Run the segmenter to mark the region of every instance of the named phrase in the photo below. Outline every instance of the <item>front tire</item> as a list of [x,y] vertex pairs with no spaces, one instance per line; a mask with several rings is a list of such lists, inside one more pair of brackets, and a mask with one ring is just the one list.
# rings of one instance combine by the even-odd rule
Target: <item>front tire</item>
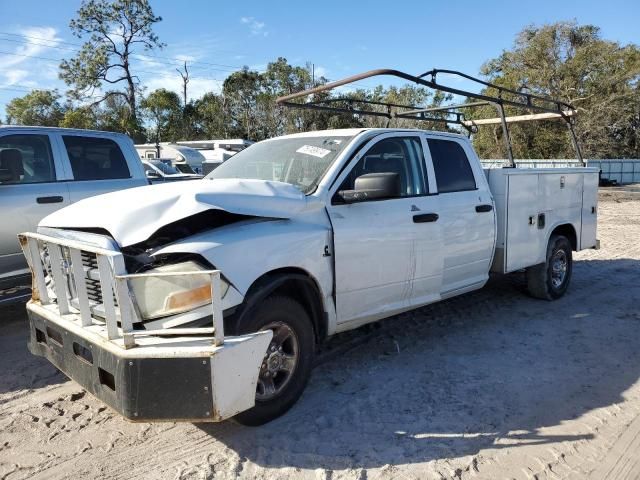
[[548,243],[546,259],[545,263],[527,268],[526,272],[528,291],[534,297],[547,300],[554,300],[563,296],[568,288],[572,274],[572,248],[570,242],[566,237],[559,235],[552,235]]
[[277,418],[289,410],[301,395],[308,381],[312,369],[315,344],[312,322],[304,308],[296,301],[288,297],[274,295],[262,301],[247,314],[248,322],[240,327],[240,333],[249,333],[271,329],[275,333],[266,353],[260,370],[256,394],[255,407],[235,415],[234,420],[238,423],[249,426],[258,426]]

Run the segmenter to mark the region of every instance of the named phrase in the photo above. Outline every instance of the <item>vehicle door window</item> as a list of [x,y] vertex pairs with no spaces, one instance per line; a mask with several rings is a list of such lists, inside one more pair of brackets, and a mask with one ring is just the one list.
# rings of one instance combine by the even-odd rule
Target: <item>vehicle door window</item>
[[91,180],[114,179],[130,178],[130,173],[124,156],[118,144],[111,139],[94,137],[70,136],[64,135],[63,139],[72,169],[74,180]]
[[424,195],[428,192],[422,147],[419,139],[415,137],[392,137],[381,140],[370,148],[353,168],[338,190],[353,190],[356,178],[366,174],[375,173],[398,173],[400,180],[401,188],[399,198]]
[[145,162],[143,162],[143,167],[145,171],[145,173],[156,173],[153,167],[149,164]]
[[180,173],[175,167],[165,161],[159,160],[151,160],[148,162],[158,169],[163,173],[167,175],[174,175]]
[[427,140],[433,163],[438,191],[438,193],[445,193],[474,190],[477,188],[472,170],[467,157],[461,145],[454,141],[430,138]]
[[48,135],[19,134],[0,137],[0,185],[54,182],[56,179],[54,162]]

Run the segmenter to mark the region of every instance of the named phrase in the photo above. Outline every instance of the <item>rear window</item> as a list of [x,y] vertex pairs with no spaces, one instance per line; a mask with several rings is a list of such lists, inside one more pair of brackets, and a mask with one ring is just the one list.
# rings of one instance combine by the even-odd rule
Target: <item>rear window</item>
[[97,180],[130,178],[130,173],[124,156],[118,144],[111,139],[94,137],[72,136],[63,136],[63,138],[75,180]]
[[445,193],[474,190],[477,189],[474,176],[467,157],[461,145],[454,141],[429,138],[428,144],[432,159],[437,183],[438,193]]

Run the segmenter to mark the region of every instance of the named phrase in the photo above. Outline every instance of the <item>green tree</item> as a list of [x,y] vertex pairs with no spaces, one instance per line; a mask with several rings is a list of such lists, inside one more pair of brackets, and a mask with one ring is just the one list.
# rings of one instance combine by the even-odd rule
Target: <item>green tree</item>
[[195,101],[190,101],[183,107],[182,118],[182,130],[181,139],[186,140],[195,140],[202,137],[202,131],[198,117],[198,113]]
[[97,115],[95,107],[87,106],[83,106],[75,108],[71,106],[68,106],[59,124],[60,127],[68,128],[89,129],[97,129],[99,128]]
[[208,139],[223,138],[227,138],[229,135],[227,126],[228,126],[225,98],[212,92],[207,92],[201,98],[196,100],[193,105],[194,111],[194,120],[196,124],[196,130],[200,132],[203,137]]
[[96,91],[106,84],[110,88],[93,103],[100,103],[108,98],[118,96],[124,99],[128,107],[127,118],[121,123],[127,133],[136,134],[140,130],[138,118],[137,102],[139,93],[139,79],[133,72],[131,61],[137,47],[148,51],[162,48],[163,45],[153,30],[153,25],[163,19],[154,14],[148,0],[83,0],[76,17],[70,23],[71,32],[79,38],[86,38],[85,42],[77,55],[69,60],[63,60],[60,66],[60,76],[71,88],[69,95],[75,99],[93,98]]
[[151,125],[148,137],[156,142],[165,141],[175,141],[181,139],[182,123],[182,108],[179,96],[174,92],[164,89],[157,89],[151,93],[141,101],[142,112]]
[[233,137],[241,137],[253,140],[260,140],[267,138],[264,132],[263,124],[259,121],[258,108],[258,98],[261,93],[263,81],[262,75],[258,72],[252,71],[246,67],[239,71],[235,72],[225,79],[223,86],[223,94],[225,101],[226,118],[228,123],[227,134]]
[[141,129],[134,129],[131,133],[131,121],[129,114],[129,107],[124,97],[116,95],[107,96],[99,106],[96,113],[97,117],[98,127],[101,130],[120,132],[130,132],[129,134],[136,143],[144,142],[147,138]]
[[61,96],[56,90],[34,90],[23,97],[15,98],[8,103],[6,109],[6,116],[7,123],[12,124],[40,126],[57,126],[64,116],[64,109],[60,102]]
[[[640,51],[637,45],[623,45],[602,39],[598,28],[590,25],[578,25],[572,22],[561,22],[539,27],[527,26],[517,37],[514,47],[483,65],[482,72],[491,82],[514,89],[525,87],[531,93],[551,96],[574,105],[578,112],[575,129],[586,158],[638,157],[640,153],[640,93],[638,81],[640,77]],[[510,124],[510,131],[515,158],[575,158],[575,152],[563,121],[548,122]],[[480,156],[496,158],[505,156],[500,126],[493,127],[480,127],[480,131],[473,139]],[[480,116],[496,117],[495,109],[484,108]],[[526,113],[507,107],[507,114]]]

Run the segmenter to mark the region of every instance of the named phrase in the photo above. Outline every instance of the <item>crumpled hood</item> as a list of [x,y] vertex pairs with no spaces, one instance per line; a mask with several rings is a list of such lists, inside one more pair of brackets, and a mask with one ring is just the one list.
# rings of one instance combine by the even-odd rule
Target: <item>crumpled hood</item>
[[272,181],[236,179],[205,180],[184,182],[178,182],[133,188],[101,195],[85,199],[53,213],[42,220],[38,226],[45,227],[87,229],[103,229],[109,232],[120,246],[124,247],[144,241],[161,227],[198,213],[213,209],[222,210],[232,213],[252,216],[283,219],[290,218],[301,212],[306,207],[306,196],[291,184]]

